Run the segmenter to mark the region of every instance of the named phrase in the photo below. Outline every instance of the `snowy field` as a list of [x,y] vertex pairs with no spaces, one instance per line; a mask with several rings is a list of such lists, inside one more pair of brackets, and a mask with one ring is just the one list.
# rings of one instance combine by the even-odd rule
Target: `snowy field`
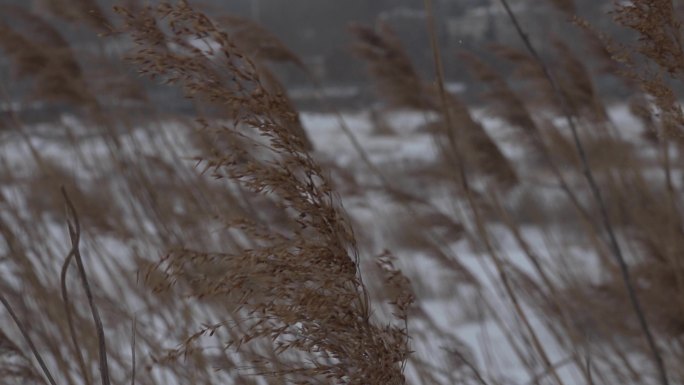
[[[360,182],[368,184],[350,194],[341,193],[344,206],[356,221],[357,232],[373,231],[368,252],[378,253],[384,248],[388,248],[399,257],[401,266],[414,283],[424,288],[428,298],[418,298],[418,306],[428,314],[430,321],[416,319],[410,329],[419,331],[412,342],[415,354],[422,362],[433,363],[439,367],[454,368],[454,373],[443,373],[450,380],[462,367],[453,364],[459,360],[448,354],[449,349],[457,349],[488,377],[496,379],[502,384],[525,384],[548,379],[549,371],[530,353],[528,362],[522,362],[513,345],[522,341],[512,341],[510,336],[525,333],[505,291],[493,262],[484,250],[462,238],[456,239],[444,230],[444,252],[459,262],[478,281],[477,288],[462,279],[423,251],[403,246],[392,233],[396,218],[408,215],[372,187],[378,184],[371,178]],[[421,177],[420,173],[436,163],[439,151],[435,138],[422,127],[434,118],[423,113],[406,111],[388,113],[383,119],[392,131],[378,133],[370,112],[344,115],[344,119],[374,164],[404,188],[429,199],[457,222],[468,221],[460,201],[436,182]],[[326,114],[304,114],[303,120],[320,157],[348,171],[357,178],[368,178],[368,169],[347,137],[342,134],[337,119]],[[522,226],[522,235],[548,269],[562,269],[568,267],[550,256],[548,250],[555,243],[565,248],[565,256],[575,256],[581,263],[575,272],[599,280],[591,255],[593,251],[570,237],[563,239],[562,230],[555,232],[531,226]],[[523,310],[536,333],[550,361],[554,365],[565,384],[580,384],[585,382],[569,358],[568,353],[548,331],[545,322],[533,307],[523,303]],[[520,246],[503,225],[493,225],[490,230],[498,252],[506,264],[539,279],[533,267]],[[487,112],[480,110],[474,114],[501,147],[506,156],[516,164],[524,163],[526,152],[518,143],[514,131],[499,120],[487,117]],[[609,113],[623,140],[637,144],[639,140],[639,123],[627,110],[626,106],[614,106]],[[550,190],[546,199],[552,202],[559,192]],[[517,170],[521,175],[534,174],[536,170]],[[515,204],[518,191],[512,191],[511,203]],[[532,189],[523,182],[517,190]],[[538,378],[530,378],[530,369],[538,374]],[[491,319],[492,311],[500,319]],[[556,124],[562,127],[562,118]]]
[[[303,113],[302,121],[316,148],[314,156],[329,172],[338,189],[343,206],[350,215],[370,270],[372,257],[387,249],[399,258],[399,266],[412,281],[418,295],[416,317],[410,320],[409,330],[413,335],[412,346],[417,362],[435,366],[435,375],[443,381],[457,381],[469,364],[499,384],[522,385],[543,380],[548,374],[544,366],[518,337],[526,332],[504,289],[494,261],[482,247],[446,224],[437,222],[429,231],[437,235],[442,242],[439,249],[445,256],[467,270],[458,275],[428,250],[404,241],[416,215],[431,214],[411,212],[387,196],[380,182],[364,162],[348,136],[340,127],[340,118],[332,114]],[[435,137],[423,127],[435,118],[428,114],[409,111],[384,112],[382,119],[388,130],[378,131],[371,112],[343,113],[342,118],[373,164],[397,187],[427,200],[455,223],[468,223],[468,214],[444,181],[432,178],[428,172],[438,162],[439,150]],[[5,198],[14,207],[21,207],[28,212],[21,181],[35,173],[36,167],[31,160],[31,152],[37,150],[46,161],[58,163],[86,188],[105,182],[121,197],[131,192],[115,180],[101,179],[108,164],[97,164],[97,159],[110,156],[112,150],[98,135],[87,139],[88,131],[78,120],[65,116],[57,126],[66,127],[71,135],[84,137],[77,147],[64,147],[50,124],[30,127],[30,139],[5,134],[0,151],[0,161],[11,170],[17,185],[1,187]],[[182,165],[193,173],[195,149],[188,147],[187,128],[181,124],[171,122],[161,125],[134,129],[122,135],[118,156],[133,159],[140,156],[157,157],[168,164]],[[88,259],[88,267],[94,271],[98,288],[106,293],[118,287],[109,273],[116,265],[127,265],[122,261],[132,258],[132,250],[142,253],[157,253],[159,245],[136,241],[125,242],[115,237],[90,232],[84,236],[84,255],[105,255],[110,258]],[[546,322],[528,302],[522,299],[522,309],[550,360],[566,385],[585,383],[567,353],[547,329]],[[585,263],[578,268],[590,275],[592,260],[583,246],[566,239],[554,239],[554,231],[523,225],[522,235],[547,268],[562,266],[547,252],[550,242],[563,243],[566,255],[580,256]],[[502,224],[496,224],[489,229],[493,243],[506,269],[520,270],[535,278],[536,271],[517,242]],[[525,159],[524,151],[516,142],[513,134],[500,120],[487,118],[486,111],[476,111],[476,117],[501,146],[504,153],[517,164]],[[66,255],[68,251],[63,223],[47,218],[46,225],[39,230],[45,237],[44,249],[53,248]],[[626,141],[637,139],[639,125],[623,105],[610,109],[611,117]],[[121,292],[133,314],[146,305]],[[381,319],[389,316],[387,308],[380,306],[375,315]],[[519,191],[513,191],[506,204],[515,204]],[[410,364],[407,373],[410,378],[416,375],[414,366]],[[150,233],[154,232],[154,218],[145,218],[149,223]],[[518,170],[522,174],[534,174],[534,170]],[[416,232],[425,230],[416,222]],[[538,378],[530,378],[530,372],[538,374]],[[550,189],[548,200],[556,193]],[[519,190],[525,190],[524,178]],[[90,159],[90,164],[84,164],[82,159]]]

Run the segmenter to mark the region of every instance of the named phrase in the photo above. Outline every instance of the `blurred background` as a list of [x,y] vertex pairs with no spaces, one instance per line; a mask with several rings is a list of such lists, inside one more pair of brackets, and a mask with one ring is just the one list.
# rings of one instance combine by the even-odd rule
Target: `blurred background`
[[[348,32],[351,23],[387,23],[401,39],[415,66],[422,75],[429,76],[434,73],[423,5],[421,1],[387,0],[370,1],[351,0],[340,3],[336,1],[296,0],[286,2],[277,0],[235,0],[231,1],[196,1],[190,2],[217,15],[235,15],[248,18],[259,23],[276,36],[299,57],[316,78],[324,85],[324,93],[343,108],[359,108],[373,102],[372,86],[361,62],[352,55],[353,36]],[[471,99],[479,92],[476,81],[469,75],[465,64],[457,56],[458,51],[467,51],[487,55],[493,43],[521,48],[521,42],[500,4],[492,0],[435,0],[437,38],[444,52],[443,58],[447,80],[453,88]],[[61,6],[57,9],[51,0],[33,0],[27,5],[26,1],[3,0],[2,4],[22,6],[50,20],[70,42],[74,53],[84,60],[101,53],[119,59],[130,46],[125,40],[110,36],[106,41],[95,33],[85,33],[76,25],[66,22],[64,16],[73,19],[77,13]],[[546,43],[551,36],[571,36],[577,32],[569,22],[559,22],[553,2],[535,2],[523,0],[513,0],[511,5],[519,15],[521,22],[535,43]],[[633,36],[628,30],[617,28],[608,15],[613,2],[606,0],[577,0],[576,4],[577,16],[588,22],[598,30],[605,31],[619,41],[629,41]],[[287,87],[293,100],[301,107],[309,109],[320,109],[310,77],[294,66],[281,65],[274,68],[279,78]],[[161,90],[148,83],[147,90],[157,100],[177,111],[189,108],[168,89]],[[608,78],[598,78],[600,91],[614,97],[624,96],[624,90]],[[11,81],[8,58],[0,57],[0,81],[18,90],[22,87]],[[98,1],[104,14],[111,16],[111,8],[117,1]],[[512,71],[501,61],[493,63],[494,68],[505,75]],[[588,66],[597,60],[591,56],[586,56]],[[549,44],[538,44],[543,51],[549,48]],[[575,47],[581,54],[583,47]]]
[[[668,385],[663,366],[675,385],[684,383],[684,201],[684,115],[680,101],[684,63],[681,1],[653,0],[509,0],[510,6],[541,58],[530,55],[499,0],[434,0],[431,15],[420,0],[207,0],[162,2],[129,0],[0,0],[0,297],[18,311],[19,321],[0,310],[0,384],[11,375],[15,384],[44,383],[21,327],[26,326],[51,370],[71,385],[90,385],[101,373],[101,331],[107,338],[112,378],[121,384],[137,378],[139,384],[248,384],[330,383],[330,372],[343,384],[585,385],[590,384]],[[80,242],[97,307],[91,304],[74,265],[74,243]],[[435,76],[435,50],[442,54],[444,79]],[[384,381],[349,381],[349,377],[388,374]],[[100,307],[104,326],[99,330],[89,310]],[[80,219],[82,235],[74,240],[75,212]],[[623,278],[626,265],[634,280]],[[63,187],[76,209],[68,206]],[[634,298],[644,307],[635,312]]]

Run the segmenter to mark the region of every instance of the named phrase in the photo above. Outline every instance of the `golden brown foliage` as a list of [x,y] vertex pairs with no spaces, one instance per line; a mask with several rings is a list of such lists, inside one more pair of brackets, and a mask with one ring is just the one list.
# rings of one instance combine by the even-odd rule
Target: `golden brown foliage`
[[[509,383],[488,355],[506,347],[533,383],[564,383],[566,366],[587,383],[651,384],[654,376],[649,365],[632,363],[648,356],[619,271],[598,228],[598,211],[584,182],[581,157],[557,118],[558,103],[538,60],[512,47],[492,50],[515,64],[514,82],[471,53],[460,56],[486,90],[484,100],[515,134],[512,138],[497,137],[464,96],[441,93],[420,75],[397,35],[385,24],[352,26],[356,54],[365,60],[380,97],[390,106],[415,109],[437,131],[433,139],[441,153],[433,159],[379,165],[397,187],[367,183],[368,175],[319,154],[314,158],[298,112],[269,64],[303,62],[276,37],[255,22],[235,16],[213,19],[183,2],[152,7],[128,0],[129,7],[117,9],[123,21],[122,34],[135,40],[130,58],[142,74],[183,89],[201,108],[220,110],[220,120],[199,115],[192,123],[146,104],[141,125],[131,126],[129,110],[121,109],[108,116],[104,110],[71,126],[68,118],[44,131],[9,113],[3,120],[9,151],[0,157],[0,269],[0,292],[14,303],[51,367],[69,384],[96,383],[100,345],[85,298],[69,264],[74,251],[55,234],[55,224],[63,224],[64,201],[52,192],[65,183],[82,219],[84,257],[97,266],[93,290],[107,333],[113,383],[181,383],[466,384]],[[668,141],[681,133],[682,112],[669,75],[681,75],[678,25],[668,2],[638,1],[618,7],[618,20],[642,34],[639,59],[606,46],[603,37],[592,40],[604,69],[630,83],[632,114],[652,136],[648,139],[604,135],[610,121],[590,68],[565,40],[557,37],[548,48],[561,89],[581,127],[584,155],[607,201],[607,212],[626,251],[644,309],[675,381],[682,382],[680,338],[684,332],[684,278],[680,186],[681,160]],[[125,73],[107,67],[107,57],[76,59],[69,44],[49,22],[20,8],[6,8],[0,28],[0,45],[21,77],[35,80],[36,98],[96,104],[96,97],[129,93],[139,101],[150,101],[125,83]],[[0,374],[22,383],[43,383],[14,329],[2,324],[0,331]],[[61,10],[66,1],[46,1],[59,17],[107,30],[104,13],[86,14],[95,1],[77,1],[71,10]],[[476,323],[498,334],[495,347],[483,342],[476,355],[460,342],[452,323]],[[380,219],[348,218],[337,195],[359,202],[365,213],[373,195],[394,206]],[[453,182],[461,165],[474,185],[468,195]],[[367,261],[361,255],[374,255],[388,243],[399,250]],[[575,12],[573,1],[552,1],[567,16]],[[438,300],[440,321],[430,317],[427,299]],[[543,154],[542,162],[531,162],[520,146]],[[405,133],[390,126],[384,139],[395,140]],[[504,142],[519,153],[507,158],[500,147]],[[54,156],[52,144],[69,151],[67,157]],[[554,363],[548,354],[556,349],[565,357]],[[660,70],[645,71],[640,60],[655,64]],[[58,294],[62,283],[70,300]],[[63,266],[63,282],[54,273]]]
[[[402,364],[408,356],[405,329],[391,326],[379,327],[371,319],[367,295],[359,274],[354,236],[321,169],[308,154],[304,144],[283,122],[291,122],[297,114],[280,94],[271,92],[264,84],[256,66],[232,41],[231,37],[204,15],[182,3],[178,5],[163,4],[153,11],[135,14],[119,9],[139,49],[130,57],[145,73],[182,86],[189,95],[221,103],[237,111],[232,126],[224,125],[213,127],[214,123],[201,119],[204,129],[216,129],[221,135],[248,138],[258,133],[265,141],[248,140],[248,145],[213,155],[205,155],[198,159],[214,178],[230,178],[252,192],[265,194],[275,201],[289,216],[289,228],[263,227],[247,220],[232,220],[230,227],[248,234],[252,245],[230,253],[211,253],[182,249],[170,253],[157,267],[165,276],[166,287],[156,286],[159,291],[182,285],[192,288],[191,295],[197,298],[223,298],[230,303],[239,319],[248,314],[253,321],[245,321],[242,333],[228,343],[237,348],[252,340],[271,340],[276,353],[292,352],[306,355],[306,360],[290,363],[289,369],[282,369],[275,363],[254,366],[258,372],[273,373],[286,379],[331,378],[340,383],[359,384],[403,384]],[[164,22],[171,32],[151,40],[147,38],[148,30],[138,28],[152,23],[155,18]],[[219,276],[192,273],[217,264],[222,267]],[[203,40],[199,45],[190,43],[198,36]],[[178,48],[169,49],[170,42]]]
[[[682,43],[682,25],[675,12],[671,1],[655,0],[645,0],[627,4],[617,5],[613,13],[616,22],[637,32],[639,36],[639,41],[636,50],[642,57],[628,50],[622,50],[614,55],[626,64],[628,68],[625,72],[628,79],[640,86],[644,93],[652,97],[661,115],[657,132],[659,138],[681,142],[684,137],[684,115],[673,88],[669,83],[668,77],[680,77],[684,69],[684,49]],[[649,64],[644,66],[642,58]]]
[[678,19],[671,0],[640,0],[624,4],[618,4],[614,11],[615,20],[619,23],[638,32],[640,36],[637,47],[640,53],[650,59],[654,63],[660,66],[663,70],[672,75],[679,75],[684,69],[684,51],[682,47],[682,24]]

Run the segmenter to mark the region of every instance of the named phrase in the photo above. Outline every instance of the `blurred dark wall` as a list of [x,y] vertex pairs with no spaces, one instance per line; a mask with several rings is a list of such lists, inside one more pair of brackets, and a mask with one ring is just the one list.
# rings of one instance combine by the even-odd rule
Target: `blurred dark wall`
[[[372,23],[380,19],[392,25],[405,44],[419,70],[427,75],[432,74],[432,57],[427,33],[423,1],[415,0],[246,0],[223,1],[219,0],[202,0],[202,3],[221,11],[230,12],[257,19],[270,30],[275,33],[308,63],[314,66],[323,66],[321,72],[327,84],[362,84],[366,81],[363,64],[350,55],[351,38],[346,27],[353,22]],[[456,58],[457,50],[486,51],[493,41],[509,45],[520,45],[519,39],[515,33],[498,0],[434,0],[439,42],[442,48],[447,76],[450,80],[464,82],[468,80],[465,69]],[[573,27],[561,21],[563,17],[546,2],[531,0],[508,0],[517,11],[526,29],[543,51],[550,32],[567,37]],[[615,29],[611,19],[606,13],[612,4],[611,0],[576,0],[579,15],[600,29]],[[285,71],[285,76],[290,83],[298,83],[302,80],[296,74]]]
[[[400,37],[418,70],[428,79],[433,78],[432,54],[427,33],[423,0],[189,0],[192,4],[208,11],[209,15],[235,14],[255,19],[276,35],[298,54],[327,87],[353,86],[359,88],[356,101],[366,102],[361,96],[372,98],[371,83],[365,71],[365,64],[351,54],[352,37],[348,32],[349,23],[356,22],[371,24],[378,20],[389,23]],[[479,84],[472,81],[465,66],[457,59],[458,50],[472,51],[488,59],[500,73],[507,74],[511,72],[510,64],[494,60],[488,47],[494,42],[523,48],[498,0],[434,0],[437,33],[442,52],[447,80],[465,84],[467,89],[477,94]],[[577,28],[547,2],[532,0],[509,0],[527,31],[542,52],[551,56],[551,51],[547,52],[549,35],[563,36],[579,55],[586,55],[586,47],[576,43],[582,41],[577,35]],[[48,19],[70,40],[80,57],[86,60],[104,52],[111,57],[122,56],[126,48],[124,44],[111,37],[105,39],[46,14],[41,14],[40,0],[0,0],[0,4],[14,4],[31,8]],[[608,14],[613,0],[576,0],[578,14],[600,30],[608,31],[611,35],[630,39],[626,32],[617,29]],[[292,66],[284,65],[273,68],[290,89],[305,89],[312,86],[306,76]],[[102,8],[114,19],[111,10],[113,5],[122,2],[117,0],[97,0]],[[0,52],[0,81],[8,80],[8,65]],[[154,95],[178,97],[150,84],[145,84]],[[610,82],[604,82],[606,89],[612,87]],[[591,66],[591,58],[585,61]]]

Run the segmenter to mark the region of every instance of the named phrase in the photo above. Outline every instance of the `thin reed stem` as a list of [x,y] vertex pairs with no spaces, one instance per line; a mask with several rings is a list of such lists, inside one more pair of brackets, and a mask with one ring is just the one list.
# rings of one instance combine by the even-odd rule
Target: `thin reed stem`
[[[562,381],[546,352],[522,307],[505,271],[503,263],[493,247],[476,203],[474,201],[464,164],[461,158],[460,143],[453,134],[449,137],[453,142],[460,176],[469,204],[473,213],[473,218],[478,232],[482,237],[488,252],[492,259],[505,289],[511,300],[516,312],[519,316],[531,338],[534,346],[548,370],[559,385],[564,385]],[[427,17],[427,23],[440,97],[443,106],[446,122],[450,128],[449,132],[454,132],[453,120],[451,116],[451,110],[448,105],[444,76],[444,70],[436,37],[432,0],[424,0]]]
[[0,301],[8,312],[10,316],[20,331],[22,335],[32,352],[42,370],[46,377],[50,385],[57,385],[42,357],[35,345],[27,330],[22,323],[5,297],[0,292]]
[[522,28],[517,18],[510,7],[507,0],[500,0],[524,45],[529,52],[541,67],[545,76],[552,88],[561,106],[566,121],[571,131],[576,149],[580,158],[583,173],[590,187],[591,192],[599,207],[600,216],[609,240],[609,244],[615,259],[618,264],[632,307],[638,318],[640,326],[650,348],[660,379],[661,385],[669,385],[667,371],[639,299],[627,264],[618,241],[608,212],[607,206],[590,167],[586,151],[579,137],[579,132],[574,120],[571,108],[552,73],[532,44],[528,36]]
[[111,385],[108,363],[106,344],[103,325],[97,308],[94,301],[94,297],[90,286],[79,249],[81,230],[77,212],[64,187],[61,190],[67,206],[71,218],[68,222],[68,228],[72,246],[72,252],[76,261],[82,284],[86,294],[96,329],[98,339],[99,357],[99,364],[102,385]]
[[70,265],[73,260],[74,254],[72,249],[67,256],[63,264],[60,275],[61,296],[65,308],[65,312],[70,335],[77,361],[83,375],[83,378],[86,385],[90,385],[91,383],[90,378],[81,350],[73,320],[66,282],[67,273]]

